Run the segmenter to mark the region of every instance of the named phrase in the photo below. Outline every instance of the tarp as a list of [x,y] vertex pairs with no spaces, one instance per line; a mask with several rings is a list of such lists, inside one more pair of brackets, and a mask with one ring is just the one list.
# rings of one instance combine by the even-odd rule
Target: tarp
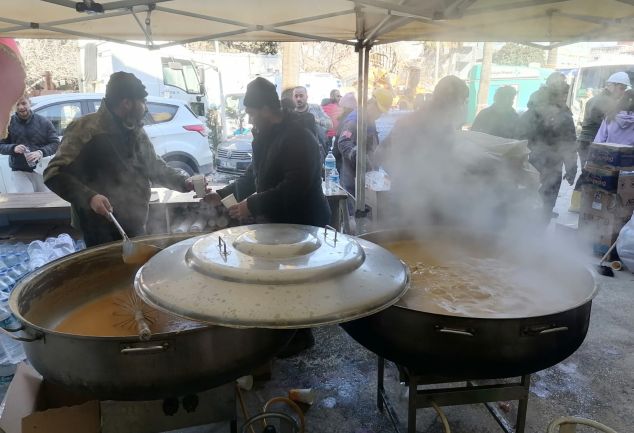
[[[77,38],[122,41],[143,41],[150,45],[158,41],[182,43],[200,40],[304,41],[315,40],[334,41],[351,44],[357,41],[384,43],[404,40],[479,41],[531,41],[567,43],[583,40],[634,40],[634,0],[353,0],[103,0],[96,4],[89,0],[78,3],[70,0],[0,0],[0,36],[22,38]],[[85,8],[99,10],[104,9],[103,13],[76,10]]]

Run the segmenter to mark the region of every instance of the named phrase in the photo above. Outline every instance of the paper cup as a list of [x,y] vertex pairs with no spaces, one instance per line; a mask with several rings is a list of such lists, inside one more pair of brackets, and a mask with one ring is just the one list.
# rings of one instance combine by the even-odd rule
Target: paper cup
[[238,203],[234,195],[232,194],[230,194],[230,195],[222,199],[221,201],[226,208],[229,208],[234,205],[238,204]]
[[618,271],[622,270],[622,263],[619,261],[614,261],[610,263],[610,266],[613,270]]
[[205,196],[206,194],[206,188],[207,184],[206,179],[204,175],[195,175],[192,177],[192,181],[196,195],[196,196],[201,198]]

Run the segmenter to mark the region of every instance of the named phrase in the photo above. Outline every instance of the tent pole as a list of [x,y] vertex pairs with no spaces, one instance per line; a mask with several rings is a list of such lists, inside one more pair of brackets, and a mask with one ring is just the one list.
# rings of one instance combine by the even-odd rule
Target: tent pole
[[371,45],[364,45],[360,42],[358,46],[359,58],[358,110],[357,123],[357,143],[356,166],[355,192],[356,206],[357,211],[365,211],[365,174],[366,170],[367,140],[367,132],[366,117],[368,94],[369,57]]

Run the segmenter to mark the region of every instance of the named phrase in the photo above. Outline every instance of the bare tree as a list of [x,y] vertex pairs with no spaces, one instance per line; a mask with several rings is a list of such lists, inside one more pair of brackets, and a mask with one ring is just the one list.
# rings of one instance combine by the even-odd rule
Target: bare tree
[[350,46],[331,42],[302,43],[301,54],[301,63],[305,72],[325,72],[330,73],[340,78],[345,78],[356,71],[356,58],[354,48]]
[[50,72],[53,82],[58,89],[77,90],[80,75],[79,68],[79,48],[76,40],[27,39],[22,39],[17,41],[20,46],[20,50],[25,63],[27,75],[27,88],[36,86],[42,79],[46,72]]

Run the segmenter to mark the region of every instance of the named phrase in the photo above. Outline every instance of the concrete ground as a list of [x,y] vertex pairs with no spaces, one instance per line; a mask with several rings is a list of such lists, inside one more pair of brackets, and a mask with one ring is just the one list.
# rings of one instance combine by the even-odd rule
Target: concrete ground
[[[634,433],[634,296],[634,275],[624,270],[611,278],[598,276],[600,291],[594,300],[589,331],[584,343],[573,355],[558,365],[533,375],[528,410],[526,433],[546,433],[550,421],[562,416],[578,416],[593,419],[610,427],[619,433]],[[272,380],[260,384],[244,394],[250,414],[257,413],[265,402],[272,397],[286,395],[290,388],[313,388],[316,395],[315,402],[306,413],[306,433],[381,433],[393,431],[387,416],[376,409],[376,357],[353,340],[340,327],[332,326],[314,330],[317,342],[314,348],[294,358],[274,361]],[[453,433],[493,433],[502,432],[483,405],[443,407]],[[396,369],[388,363],[386,387],[401,420],[401,432],[405,431],[406,388],[399,384]],[[419,409],[417,415],[418,433],[443,433],[443,428],[433,409]],[[564,184],[555,210],[560,214],[557,222],[572,227],[576,226],[576,216],[567,212],[571,192],[571,188]],[[227,432],[226,424],[183,430],[180,433]],[[592,430],[580,428],[579,433]]]

